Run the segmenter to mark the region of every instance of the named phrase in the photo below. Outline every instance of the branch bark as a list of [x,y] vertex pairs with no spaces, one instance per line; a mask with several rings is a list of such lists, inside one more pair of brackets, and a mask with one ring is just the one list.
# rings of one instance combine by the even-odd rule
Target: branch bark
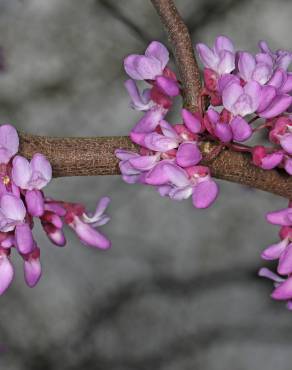
[[[101,137],[79,138],[58,138],[29,135],[20,133],[20,154],[30,159],[33,154],[38,152],[46,155],[52,165],[54,177],[77,176],[114,175],[119,174],[118,161],[114,154],[115,149],[122,148],[138,152],[138,148],[131,141],[128,137]],[[201,149],[204,157],[203,164],[209,166],[214,177],[225,180],[238,183],[276,194],[292,200],[292,176],[288,176],[284,171],[275,170],[267,171],[262,170],[250,164],[250,160],[249,155],[245,153],[233,152],[228,149],[224,150],[214,159],[210,161],[206,159],[207,155],[214,148],[215,144],[205,142],[201,144]]]

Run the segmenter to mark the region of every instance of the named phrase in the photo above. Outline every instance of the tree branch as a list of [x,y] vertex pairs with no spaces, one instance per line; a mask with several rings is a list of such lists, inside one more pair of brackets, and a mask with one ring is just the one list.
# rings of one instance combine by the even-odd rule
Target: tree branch
[[184,100],[184,107],[193,112],[200,110],[200,101],[201,81],[199,69],[195,58],[190,35],[186,26],[178,12],[172,0],[151,0],[165,28],[176,59],[176,66],[178,70],[179,76],[183,86]]
[[[54,177],[69,176],[114,175],[119,174],[118,161],[114,154],[116,149],[122,148],[134,151],[139,151],[128,137],[55,138],[30,135],[20,133],[20,153],[29,159],[37,152],[45,154],[52,164]],[[222,151],[215,159],[209,160],[207,155],[217,144],[205,142],[201,144],[203,156],[203,164],[209,166],[213,176],[222,179],[249,186],[276,194],[292,200],[292,177],[280,170],[264,171],[251,164],[249,154],[236,152],[226,149]],[[201,84],[199,72],[193,52],[191,40],[187,29],[171,0],[151,0],[158,12],[165,26],[172,44],[184,90],[185,107],[196,112],[199,108],[199,95]]]
[[[84,176],[107,175],[114,175],[119,174],[118,161],[114,154],[116,149],[121,148],[138,152],[138,148],[131,141],[129,137],[102,137],[80,138],[58,138],[29,135],[20,133],[20,154],[30,159],[35,152],[42,153],[47,156],[53,167],[53,171],[54,177],[69,176]],[[273,170],[269,171],[262,170],[250,164],[250,159],[249,154],[236,152],[233,152],[228,149],[223,150],[215,159],[211,160],[206,159],[208,153],[214,148],[215,144],[205,142],[201,144],[201,149],[204,157],[203,164],[209,166],[214,177],[249,186],[279,195],[292,200],[292,176],[288,176],[284,171]]]

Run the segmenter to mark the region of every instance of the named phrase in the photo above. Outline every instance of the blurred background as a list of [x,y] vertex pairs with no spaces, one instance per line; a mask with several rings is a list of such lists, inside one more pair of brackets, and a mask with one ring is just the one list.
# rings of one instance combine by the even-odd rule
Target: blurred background
[[[0,300],[0,368],[4,370],[191,370],[195,369],[206,370],[291,370],[292,317],[283,304],[270,301],[271,283],[257,278],[256,273],[261,264],[260,253],[265,246],[277,240],[277,228],[268,225],[264,218],[265,212],[286,206],[285,200],[270,194],[245,188],[235,184],[220,182],[221,194],[214,207],[204,211],[195,210],[190,201],[175,202],[162,198],[152,189],[136,185],[127,185],[117,176],[85,178],[65,178],[53,180],[46,190],[47,194],[60,199],[83,202],[92,210],[99,196],[108,195],[113,199],[110,208],[111,222],[101,230],[112,239],[113,247],[107,253],[84,247],[67,229],[68,244],[64,249],[51,246],[38,224],[35,231],[42,252],[43,276],[37,287],[29,290],[24,284],[21,261],[15,256],[17,272],[12,286]],[[20,130],[41,135],[80,136],[126,135],[140,115],[128,108],[129,100],[123,86],[126,77],[122,66],[123,58],[130,53],[142,53],[151,40],[167,41],[158,17],[148,0],[0,0],[0,41],[5,55],[6,71],[0,75],[0,122],[13,124]],[[291,21],[292,3],[288,0],[178,0],[177,5],[190,29],[194,42],[202,41],[211,44],[218,34],[230,35],[237,48],[256,51],[258,39],[266,39],[273,48],[291,48]]]

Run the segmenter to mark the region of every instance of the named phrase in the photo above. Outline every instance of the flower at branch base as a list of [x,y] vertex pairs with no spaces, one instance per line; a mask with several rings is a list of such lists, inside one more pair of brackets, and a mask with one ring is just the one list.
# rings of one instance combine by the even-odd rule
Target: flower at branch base
[[162,161],[154,167],[145,177],[145,183],[156,186],[158,186],[159,193],[163,196],[168,196],[172,199],[179,200],[186,199],[192,196],[193,205],[197,208],[208,208],[216,200],[218,193],[218,185],[211,179],[209,169],[203,166],[194,166],[184,169],[168,161]]
[[270,152],[263,146],[258,145],[260,146],[257,146],[253,147],[252,152],[252,160],[253,164],[261,168],[266,170],[270,170],[280,165],[284,159],[284,155],[282,151],[278,151]]
[[52,168],[50,163],[43,154],[34,154],[30,162],[25,158],[21,156],[17,155],[12,162],[12,179],[14,183],[22,189],[26,190],[25,198],[29,214],[33,216],[38,217],[42,215],[44,211],[44,199],[43,195],[39,190],[47,185],[50,181],[52,177]]
[[165,46],[159,42],[153,40],[147,48],[144,55],[136,55],[138,54],[129,55],[124,61],[124,67],[127,73],[132,79],[137,80],[155,80],[156,76],[161,76],[169,60],[169,53]]
[[224,108],[225,108],[235,116],[244,116],[255,112],[258,107],[260,102],[260,98],[261,88],[258,82],[254,81],[249,81],[242,87],[238,82],[233,82],[227,85],[224,89],[222,93],[222,100]]
[[277,119],[274,124],[273,128],[270,132],[269,135],[269,139],[273,142],[277,144],[280,144],[281,146],[286,152],[287,153],[291,155],[292,153],[292,123],[291,118],[286,116],[282,116]]
[[212,108],[209,108],[205,116],[205,125],[210,133],[219,139],[222,143],[227,143],[231,141],[243,142],[249,139],[252,134],[252,130],[249,124],[243,118],[239,116],[231,117],[223,113],[227,113],[223,111],[220,114]]

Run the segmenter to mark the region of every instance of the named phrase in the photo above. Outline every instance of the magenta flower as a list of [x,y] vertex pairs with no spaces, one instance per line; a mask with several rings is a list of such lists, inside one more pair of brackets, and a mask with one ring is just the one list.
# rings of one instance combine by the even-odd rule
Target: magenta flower
[[239,54],[238,65],[239,75],[243,80],[247,82],[252,80],[256,81],[262,85],[266,84],[272,76],[273,70],[273,60],[271,56],[267,54],[259,54],[254,57],[253,55],[247,52],[240,52]]
[[159,42],[153,40],[150,44],[146,50],[144,55],[135,55],[137,54],[129,55],[124,61],[124,67],[126,72],[132,79],[137,80],[154,80],[158,76],[162,75],[165,68],[169,60],[169,53],[165,46]]
[[245,141],[250,138],[252,134],[252,130],[250,126],[242,117],[238,116],[233,117],[230,122],[222,122],[222,120],[219,113],[211,108],[207,111],[206,118],[210,125],[210,129],[211,133],[215,135],[218,139],[224,143],[227,143],[233,140],[239,142]]
[[19,144],[19,140],[17,132],[13,126],[9,125],[4,125],[0,126],[0,163],[2,163],[7,164],[10,160],[18,151]]
[[24,260],[24,278],[26,283],[29,287],[33,287],[37,284],[41,277],[42,272],[40,260],[40,251],[39,249],[35,244],[33,252],[31,253],[23,256]]
[[255,112],[259,105],[261,88],[258,82],[254,81],[248,81],[243,88],[239,83],[235,83],[228,84],[226,88],[223,90],[222,95],[223,106],[230,112],[235,116],[244,116]]
[[40,154],[34,154],[30,162],[25,158],[21,156],[17,156],[13,159],[12,178],[15,184],[21,188],[29,190],[37,189],[41,189],[47,185],[50,181],[52,177],[52,170],[51,166],[49,162],[44,155]]
[[221,75],[225,73],[229,73],[233,71],[235,67],[235,56],[234,47],[232,41],[228,37],[222,36],[218,36],[215,41],[214,47],[211,49],[206,45],[202,43],[198,43],[196,46],[199,56],[202,62],[206,68],[209,68],[214,71],[219,75]]
[[131,98],[131,107],[136,110],[141,111],[146,111],[150,109],[154,104],[151,100],[150,93],[150,89],[146,89],[141,93],[143,94],[140,93],[136,84],[133,80],[130,79],[125,82],[125,86]]
[[284,278],[281,277],[266,268],[261,268],[259,271],[259,276],[268,278],[273,281],[274,281],[274,284],[275,288],[271,296],[273,299],[278,300],[287,300],[287,308],[292,311],[292,277]]
[[14,275],[14,269],[9,257],[10,251],[2,248],[0,248],[0,295],[2,295],[7,289],[10,285],[13,279]]
[[208,208],[216,200],[218,193],[218,186],[211,178],[207,167],[199,166],[191,167],[186,171],[179,167],[169,161],[162,161],[151,170],[147,175],[144,181],[149,184],[158,186],[159,193],[164,196],[168,196],[172,199],[179,200],[186,199],[192,196],[193,205],[197,208]]
[[105,197],[100,199],[99,203],[97,205],[95,213],[93,215],[89,215],[84,212],[82,207],[76,206],[67,206],[67,212],[65,216],[65,220],[68,225],[73,229],[83,244],[94,247],[102,249],[107,249],[111,247],[111,243],[105,236],[95,229],[97,227],[106,224],[109,220],[108,216],[104,214],[104,212],[108,205],[110,201],[109,197]]

